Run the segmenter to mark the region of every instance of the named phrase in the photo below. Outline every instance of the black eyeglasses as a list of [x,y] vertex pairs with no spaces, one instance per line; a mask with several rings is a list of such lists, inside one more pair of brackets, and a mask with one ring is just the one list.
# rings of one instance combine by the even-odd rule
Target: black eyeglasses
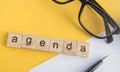
[[[79,0],[82,4],[80,8],[80,10],[78,14],[78,19],[79,23],[84,30],[91,35],[97,38],[102,39],[106,39],[107,43],[111,43],[113,40],[112,34],[113,36],[113,34],[117,34],[120,33],[120,29],[116,22],[111,18],[113,17],[109,17],[111,16],[98,4],[95,0]],[[87,17],[87,13],[85,12],[88,12],[88,8],[91,9],[92,12],[93,10],[94,14],[95,15],[88,13],[88,15],[94,15],[90,17],[92,17],[95,16],[100,18],[100,20],[96,21],[96,23],[86,23],[88,18],[88,20],[92,20],[91,18]],[[71,2],[75,0],[65,0],[67,1],[63,0],[65,1],[61,0],[52,0],[55,2],[59,4],[66,4]],[[103,32],[104,30],[104,33],[98,34],[96,33],[99,32]],[[99,22],[98,21],[101,21],[102,20],[102,22],[100,22],[100,24],[98,24]],[[98,18],[94,19],[94,20],[98,20],[96,19]],[[103,25],[103,29],[102,27]]]

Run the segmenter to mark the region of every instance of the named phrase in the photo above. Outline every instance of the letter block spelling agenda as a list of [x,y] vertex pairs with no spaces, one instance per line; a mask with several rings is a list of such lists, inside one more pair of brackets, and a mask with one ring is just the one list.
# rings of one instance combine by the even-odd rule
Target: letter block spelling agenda
[[11,47],[20,48],[24,48],[31,49],[40,50],[52,52],[67,54],[78,56],[80,56],[87,57],[89,54],[89,43],[85,42],[81,42],[73,40],[68,40],[55,38],[51,38],[40,36],[35,35],[31,34],[23,34],[14,32],[10,32],[8,33],[7,46]]

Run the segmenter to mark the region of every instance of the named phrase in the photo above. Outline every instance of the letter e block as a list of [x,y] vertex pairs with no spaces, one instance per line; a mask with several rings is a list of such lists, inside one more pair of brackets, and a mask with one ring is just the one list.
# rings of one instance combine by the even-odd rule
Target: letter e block
[[15,47],[20,48],[21,46],[22,38],[22,34],[13,32],[9,32],[8,35],[7,46],[11,47]]
[[48,51],[49,48],[50,38],[39,36],[37,38],[36,48],[35,49],[39,50]]
[[76,55],[77,43],[77,41],[69,40],[65,40],[64,42],[63,53],[65,54]]
[[63,43],[63,39],[51,38],[50,41],[50,46],[49,51],[51,52],[62,53]]
[[78,42],[77,51],[76,55],[79,56],[87,57],[89,54],[89,43],[85,42]]
[[22,45],[23,48],[34,49],[35,49],[36,39],[37,36],[35,35],[27,34],[23,34]]

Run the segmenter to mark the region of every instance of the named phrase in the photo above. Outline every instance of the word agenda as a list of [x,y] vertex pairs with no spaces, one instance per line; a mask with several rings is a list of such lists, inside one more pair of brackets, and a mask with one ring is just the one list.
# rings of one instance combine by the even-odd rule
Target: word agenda
[[67,54],[78,56],[82,56],[87,57],[89,54],[89,43],[85,42],[81,42],[73,40],[68,40],[55,38],[51,38],[40,36],[29,34],[25,34],[13,32],[10,32],[8,33],[7,46],[11,47],[20,48],[24,48],[31,49],[40,50],[53,52]]

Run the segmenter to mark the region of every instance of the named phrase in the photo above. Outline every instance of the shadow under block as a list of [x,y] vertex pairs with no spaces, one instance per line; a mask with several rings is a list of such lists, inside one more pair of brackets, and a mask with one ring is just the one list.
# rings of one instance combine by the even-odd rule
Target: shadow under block
[[78,56],[82,56],[87,57],[89,54],[89,43],[83,42],[78,42],[77,50],[76,55]]
[[76,55],[77,43],[77,41],[69,40],[64,40],[63,53],[65,54]]
[[35,49],[36,41],[37,36],[35,35],[27,34],[23,34],[22,43],[22,48]]
[[34,49],[39,50],[48,51],[49,49],[50,38],[39,36],[37,36],[36,44],[36,48]]
[[49,51],[51,52],[62,53],[63,45],[63,41],[64,43],[63,39],[51,38],[50,41]]
[[18,33],[10,32],[8,33],[7,46],[11,47],[15,47],[20,48],[21,46],[22,38],[22,34]]

